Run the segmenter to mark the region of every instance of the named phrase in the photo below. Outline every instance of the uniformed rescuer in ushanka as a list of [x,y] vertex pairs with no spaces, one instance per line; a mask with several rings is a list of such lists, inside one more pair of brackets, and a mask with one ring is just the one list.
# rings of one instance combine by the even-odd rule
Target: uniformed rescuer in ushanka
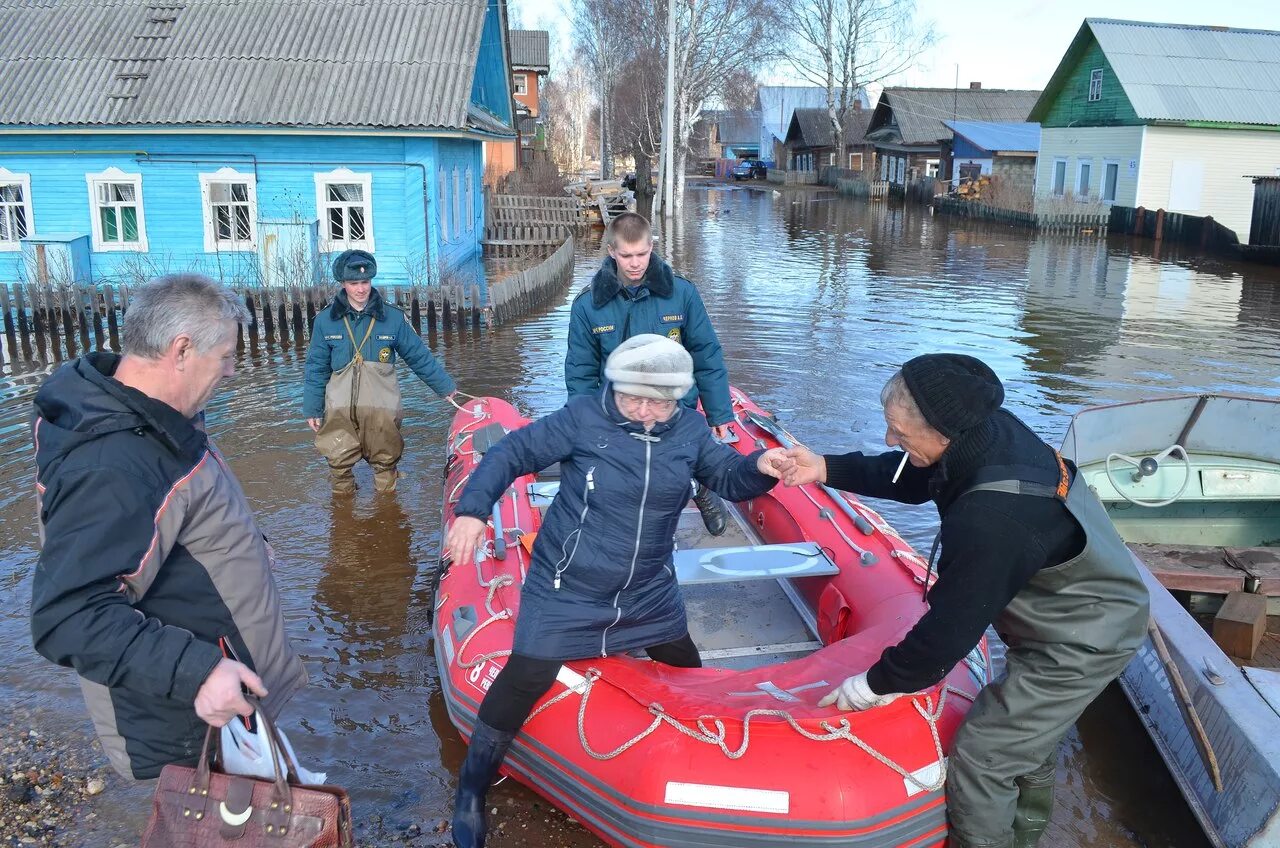
[[371,283],[378,270],[374,256],[363,250],[346,250],[337,256],[332,271],[341,288],[327,309],[316,315],[305,364],[304,415],[315,434],[315,445],[328,462],[334,493],[354,492],[356,486],[353,468],[363,457],[373,469],[376,491],[395,491],[398,465],[405,445],[401,433],[402,405],[395,365],[397,355],[404,359],[417,376],[441,397],[450,398],[456,390],[454,381],[436,360],[400,309],[385,301]]
[[[607,358],[622,342],[640,334],[663,335],[681,344],[693,358],[695,385],[681,400],[684,405],[695,409],[701,397],[704,414],[717,438],[724,439],[734,418],[730,396],[728,375],[719,341],[696,287],[654,253],[650,221],[635,212],[619,214],[607,227],[604,239],[608,254],[591,283],[572,303],[565,370],[567,396],[598,395],[606,381],[603,372]],[[727,525],[727,513],[717,494],[695,484],[694,497],[709,533],[723,535]]]
[[1058,742],[1083,711],[1123,669],[1147,635],[1148,593],[1130,554],[1101,505],[1074,467],[1002,406],[1005,391],[995,372],[976,358],[955,354],[929,354],[909,360],[886,384],[881,395],[888,446],[902,449],[869,457],[860,453],[820,456],[802,448],[791,448],[781,470],[786,485],[819,482],[860,495],[915,504],[934,501],[942,523],[929,560],[938,552],[936,585],[926,590],[929,608],[899,644],[886,649],[877,663],[846,680],[819,703],[862,711],[935,685],[973,650],[991,623],[1008,646],[1005,676],[983,688],[956,737],[947,768],[946,789],[951,848],[1032,848],[1050,819]]

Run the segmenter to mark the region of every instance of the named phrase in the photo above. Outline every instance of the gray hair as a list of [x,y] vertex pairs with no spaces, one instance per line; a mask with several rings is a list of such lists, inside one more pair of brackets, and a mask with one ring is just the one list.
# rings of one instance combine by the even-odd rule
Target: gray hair
[[880,396],[882,408],[887,409],[891,406],[899,407],[915,422],[929,426],[918,406],[907,385],[901,368],[891,376],[882,389]]
[[235,292],[205,276],[193,273],[178,273],[161,276],[132,292],[123,327],[122,348],[124,353],[148,359],[157,359],[163,356],[175,338],[181,335],[190,337],[196,350],[202,352],[210,351],[223,337],[224,323],[229,320],[242,324],[251,321],[250,313]]

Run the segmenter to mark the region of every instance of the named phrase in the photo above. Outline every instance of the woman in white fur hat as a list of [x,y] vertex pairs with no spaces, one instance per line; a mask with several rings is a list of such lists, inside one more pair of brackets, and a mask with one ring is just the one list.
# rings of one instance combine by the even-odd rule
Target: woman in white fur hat
[[478,848],[484,844],[484,797],[513,739],[537,701],[550,689],[563,661],[643,650],[654,660],[678,667],[701,667],[701,659],[689,635],[684,606],[672,566],[675,529],[694,480],[732,501],[744,501],[764,494],[777,482],[775,464],[784,460],[781,448],[745,456],[716,441],[702,414],[678,403],[694,384],[692,358],[680,344],[664,336],[643,333],[620,343],[605,363],[606,384],[598,395],[573,397],[564,408],[504,437],[487,452],[458,501],[444,547],[455,562],[471,562],[494,503],[518,477],[561,463],[561,484],[533,546],[531,566],[523,586],[512,654],[482,701],[455,800],[453,835],[455,846]]

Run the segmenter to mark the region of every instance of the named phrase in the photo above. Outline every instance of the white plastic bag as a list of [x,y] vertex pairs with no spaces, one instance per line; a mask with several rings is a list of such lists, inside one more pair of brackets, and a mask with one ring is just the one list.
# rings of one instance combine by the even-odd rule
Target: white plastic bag
[[[271,780],[276,776],[271,755],[271,746],[262,715],[255,713],[256,732],[250,731],[238,716],[221,729],[222,768],[228,774],[256,777]],[[281,764],[284,772],[284,762],[292,763],[298,778],[305,785],[323,785],[328,774],[309,771],[301,766],[284,731],[276,727],[288,759]]]

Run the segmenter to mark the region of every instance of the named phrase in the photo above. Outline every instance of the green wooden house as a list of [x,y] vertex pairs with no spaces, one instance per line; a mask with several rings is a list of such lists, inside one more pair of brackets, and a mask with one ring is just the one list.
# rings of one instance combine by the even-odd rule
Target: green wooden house
[[1246,175],[1272,174],[1280,164],[1280,32],[1088,18],[1084,22],[1028,118],[1043,125],[1036,179],[1037,206],[1042,209],[1067,199],[1210,216],[1246,240],[1249,229],[1253,185]]

